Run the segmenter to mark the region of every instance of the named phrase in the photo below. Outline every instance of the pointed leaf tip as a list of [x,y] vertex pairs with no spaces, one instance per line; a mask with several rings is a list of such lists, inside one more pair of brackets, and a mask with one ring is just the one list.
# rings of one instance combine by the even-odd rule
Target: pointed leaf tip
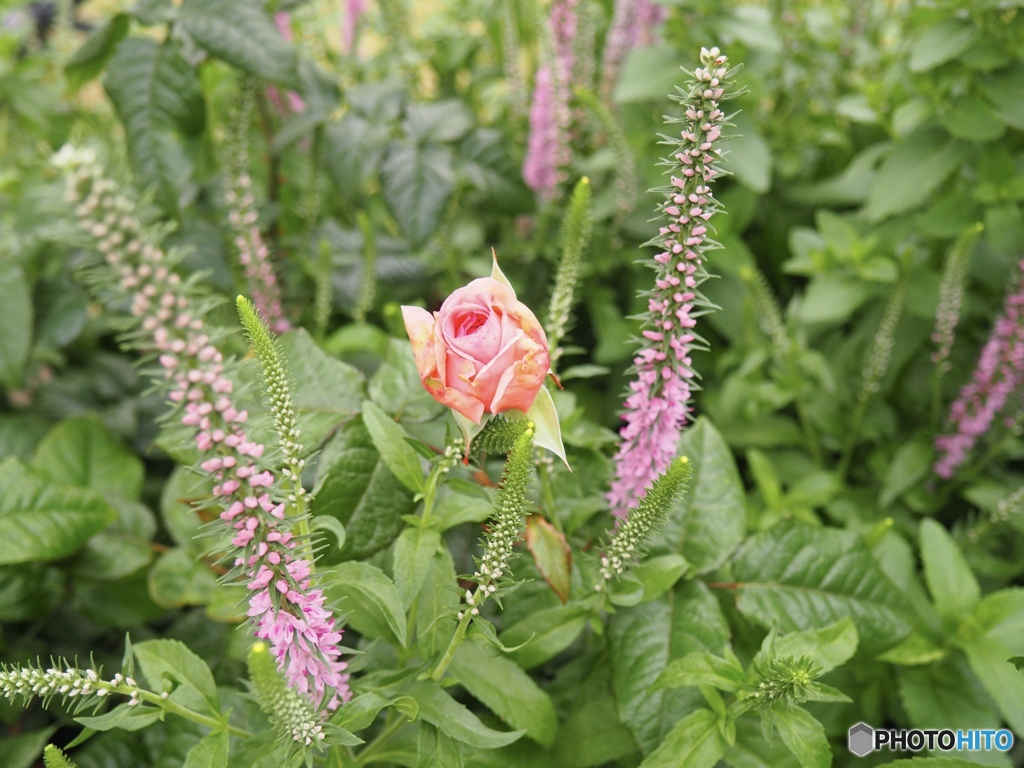
[[535,426],[534,430],[535,436],[534,441],[537,446],[548,449],[562,460],[567,468],[572,470],[567,460],[562,440],[559,420],[552,396],[546,388],[542,387],[538,392],[533,404],[526,415]]

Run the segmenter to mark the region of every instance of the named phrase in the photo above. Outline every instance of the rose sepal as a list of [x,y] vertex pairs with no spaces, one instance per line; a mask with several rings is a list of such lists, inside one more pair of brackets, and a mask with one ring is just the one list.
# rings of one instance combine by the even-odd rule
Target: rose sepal
[[526,413],[526,418],[534,423],[534,445],[545,448],[559,457],[571,472],[571,468],[568,463],[562,439],[559,419],[554,402],[549,390],[542,386],[538,392],[533,404]]

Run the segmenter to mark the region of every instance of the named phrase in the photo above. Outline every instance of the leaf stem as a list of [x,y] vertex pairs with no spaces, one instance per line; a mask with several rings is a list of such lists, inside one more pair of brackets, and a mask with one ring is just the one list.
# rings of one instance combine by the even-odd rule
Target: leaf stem
[[440,681],[443,677],[453,658],[456,651],[463,641],[473,616],[473,606],[483,601],[477,599],[483,597],[483,588],[479,586],[473,596],[472,605],[468,604],[444,654],[430,675],[431,680]]

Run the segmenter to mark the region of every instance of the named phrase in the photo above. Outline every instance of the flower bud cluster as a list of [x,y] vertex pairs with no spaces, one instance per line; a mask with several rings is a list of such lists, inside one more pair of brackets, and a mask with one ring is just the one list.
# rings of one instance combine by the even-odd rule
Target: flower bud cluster
[[936,437],[935,444],[939,457],[933,469],[940,477],[949,478],[964,461],[976,442],[987,432],[996,416],[1003,410],[1011,396],[1024,384],[1024,259],[1018,265],[1018,272],[1012,292],[1008,297],[982,352],[971,380],[962,388],[958,398],[950,408],[949,420],[954,432]]
[[695,70],[687,96],[679,100],[685,108],[685,118],[670,122],[683,125],[671,159],[664,163],[674,170],[670,187],[662,188],[665,198],[658,211],[667,220],[657,236],[648,243],[660,250],[654,257],[655,289],[649,292],[647,312],[643,317],[641,346],[633,360],[636,381],[632,382],[625,406],[622,440],[616,459],[616,476],[607,498],[614,514],[623,518],[657,476],[667,468],[675,453],[681,430],[687,421],[695,371],[691,367],[690,351],[702,348],[703,342],[695,332],[696,318],[711,306],[697,289],[708,276],[704,266],[705,251],[718,245],[709,239],[709,221],[721,208],[712,194],[711,184],[724,173],[719,167],[722,151],[716,148],[726,117],[720,106],[727,83],[726,58],[716,49],[701,49],[702,67]]
[[302,746],[321,746],[326,737],[323,726],[323,715],[312,708],[308,699],[300,695],[292,688],[288,687],[278,671],[265,643],[257,642],[251,648],[247,658],[249,676],[254,696],[275,727]]
[[760,664],[755,664],[754,670],[758,679],[746,697],[755,701],[758,708],[766,709],[780,703],[800,705],[812,698],[818,691],[818,686],[814,681],[821,673],[821,669],[807,655],[798,657],[790,656],[769,659]]
[[136,706],[141,703],[142,691],[134,680],[118,673],[109,681],[103,680],[99,672],[90,668],[80,669],[60,660],[51,667],[12,665],[0,664],[0,695],[12,702],[20,700],[25,703],[34,698],[41,698],[46,706],[52,698],[60,696],[63,702],[74,701],[73,707],[76,712],[84,707],[97,704],[109,694],[114,693],[129,696],[129,706]]
[[977,224],[958,238],[947,258],[940,285],[932,340],[937,347],[931,358],[939,368],[940,375],[947,372],[950,368],[949,358],[955,337],[955,330],[960,318],[966,275],[974,244],[983,229],[983,225]]
[[138,328],[137,339],[143,350],[154,352],[170,386],[169,399],[181,408],[181,423],[193,429],[194,445],[202,455],[200,467],[217,480],[212,492],[224,507],[220,517],[233,530],[231,545],[237,549],[236,572],[252,593],[248,615],[253,620],[255,636],[270,640],[280,668],[284,670],[290,684],[316,704],[334,708],[349,696],[345,662],[340,661],[340,636],[333,617],[325,608],[323,590],[313,588],[310,562],[296,556],[296,543],[285,515],[285,504],[273,501],[274,474],[258,465],[265,446],[248,438],[245,429],[247,412],[236,408],[232,399],[234,384],[226,374],[222,354],[211,342],[201,317],[192,309],[196,298],[171,269],[172,263],[162,249],[145,241],[131,203],[103,173],[92,151],[64,148],[54,160],[67,171],[67,191],[83,229],[90,233],[117,278],[117,286],[128,300]]
[[[509,564],[514,552],[514,546],[520,540],[524,525],[524,509],[527,502],[528,481],[533,464],[533,447],[534,427],[531,421],[520,433],[509,453],[499,492],[495,501],[494,514],[485,537],[485,551],[473,578],[480,586],[475,593],[466,589],[466,605],[472,615],[478,615],[480,607],[486,599],[497,591],[499,582],[509,571]],[[458,618],[462,619],[464,614],[460,612]]]

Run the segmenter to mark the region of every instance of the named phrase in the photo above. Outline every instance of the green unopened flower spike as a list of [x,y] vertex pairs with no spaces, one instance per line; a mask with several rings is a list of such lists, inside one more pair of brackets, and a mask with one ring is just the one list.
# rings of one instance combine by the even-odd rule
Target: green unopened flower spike
[[588,177],[583,177],[576,185],[569,203],[561,232],[562,255],[552,292],[545,330],[549,344],[552,367],[564,351],[558,346],[568,330],[573,299],[583,253],[589,242],[592,233],[591,204],[591,186]]
[[62,750],[54,745],[50,744],[45,747],[43,754],[43,759],[45,768],[78,768],[76,764],[67,757]]
[[308,495],[301,483],[301,474],[306,462],[302,458],[303,446],[290,391],[290,380],[285,368],[280,344],[250,300],[243,296],[238,296],[236,302],[240,320],[261,367],[272,413],[283,456],[282,474],[292,482],[288,500],[293,507],[304,507]]
[[644,542],[650,534],[661,526],[677,497],[687,488],[693,473],[693,466],[686,456],[676,459],[647,491],[636,508],[630,510],[629,516],[618,527],[601,559],[600,573],[604,579],[594,588],[601,592],[605,583],[622,574],[629,564],[642,556],[645,547]]
[[740,268],[740,275],[743,280],[750,288],[759,323],[762,329],[771,339],[775,347],[779,349],[785,348],[787,341],[786,329],[778,303],[763,273],[754,266],[745,266]]
[[756,702],[758,708],[766,709],[781,702],[789,704],[800,704],[818,697],[819,692],[817,684],[813,681],[823,672],[808,656],[786,656],[769,659],[753,668],[758,679],[748,697]]
[[489,454],[506,454],[510,452],[517,441],[526,429],[533,429],[533,423],[524,418],[507,417],[513,412],[507,412],[505,414],[492,417],[480,433],[473,439],[473,448],[481,450]]
[[324,730],[322,716],[318,714],[308,699],[287,685],[265,643],[257,642],[250,649],[247,660],[250,681],[253,695],[260,707],[280,733],[301,745],[323,747],[326,737]]
[[485,551],[478,570],[473,576],[481,585],[475,594],[467,591],[466,602],[471,615],[477,615],[484,600],[497,591],[496,583],[507,573],[515,544],[521,538],[529,479],[533,466],[533,444],[534,430],[531,422],[515,441],[509,454],[495,504],[493,517],[486,535]]

